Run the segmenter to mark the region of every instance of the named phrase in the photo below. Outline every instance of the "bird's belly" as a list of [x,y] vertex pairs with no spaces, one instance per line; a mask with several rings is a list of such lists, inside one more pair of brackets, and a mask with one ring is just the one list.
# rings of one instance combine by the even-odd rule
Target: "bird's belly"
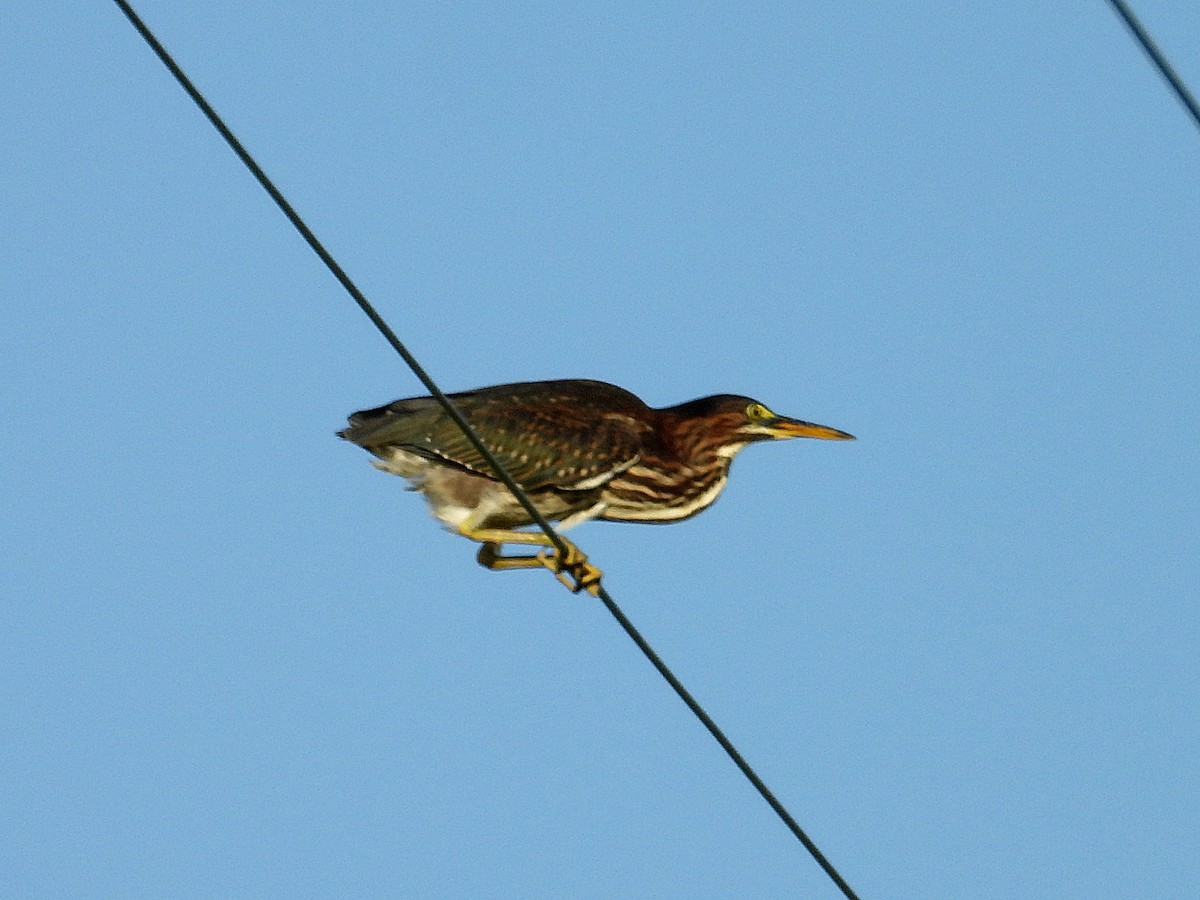
[[[436,518],[456,530],[467,521],[473,528],[492,528],[509,529],[533,524],[529,513],[505,486],[485,479],[486,483],[477,493],[470,491],[472,502],[463,504],[463,491],[445,492],[439,489],[441,485],[430,485],[428,481],[423,491]],[[576,513],[594,506],[597,499],[595,491],[572,491],[544,490],[531,493],[530,497],[536,509],[549,521],[558,522]]]
[[[476,528],[512,528],[533,524],[529,514],[504,485],[491,479],[464,470],[441,465],[415,454],[395,448],[390,454],[375,463],[378,468],[406,478],[411,489],[424,495],[434,516],[450,528],[458,530],[465,522]],[[570,515],[596,505],[598,490],[572,491],[549,489],[531,493],[531,498],[536,508],[550,521],[558,521]]]

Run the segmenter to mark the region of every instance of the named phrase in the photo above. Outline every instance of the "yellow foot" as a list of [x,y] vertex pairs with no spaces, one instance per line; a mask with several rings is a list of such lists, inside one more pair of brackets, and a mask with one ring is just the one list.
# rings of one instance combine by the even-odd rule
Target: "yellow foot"
[[572,544],[565,540],[568,552],[564,557],[555,549],[544,550],[533,556],[508,556],[500,553],[500,542],[483,542],[477,554],[479,564],[491,570],[543,567],[550,569],[560,581],[574,593],[586,591],[594,596],[598,595],[602,573],[598,568],[587,563],[587,557]]
[[542,551],[536,557],[542,564],[551,570],[560,581],[574,593],[585,591],[594,596],[599,594],[602,571],[587,562],[587,557],[570,542],[566,542],[568,551],[565,558],[554,549]]

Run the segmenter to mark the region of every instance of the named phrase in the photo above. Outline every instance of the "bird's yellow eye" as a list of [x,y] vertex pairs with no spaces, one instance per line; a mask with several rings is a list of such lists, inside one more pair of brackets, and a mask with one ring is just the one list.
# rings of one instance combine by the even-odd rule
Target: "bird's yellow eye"
[[774,414],[766,407],[760,403],[752,403],[747,407],[746,412],[747,418],[752,421],[757,421],[769,418],[773,418]]

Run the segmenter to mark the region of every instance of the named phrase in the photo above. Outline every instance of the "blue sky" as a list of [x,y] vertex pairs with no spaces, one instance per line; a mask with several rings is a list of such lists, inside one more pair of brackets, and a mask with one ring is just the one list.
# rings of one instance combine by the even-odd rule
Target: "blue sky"
[[[615,381],[660,406],[719,391],[752,394],[777,410],[855,432],[858,443],[797,442],[751,448],[737,460],[728,492],[702,517],[671,527],[589,524],[574,533],[626,611],[864,898],[1191,896],[1200,880],[1199,421],[1200,135],[1106,4],[340,4],[142,0],[139,10],[444,389],[572,375]],[[831,885],[595,600],[569,595],[546,573],[488,573],[392,479],[332,435],[349,411],[422,391],[111,5],[18,2],[2,28],[0,106],[5,109],[0,360],[7,401],[0,485],[0,888],[6,896],[836,897]],[[1200,86],[1200,7],[1142,0],[1135,7],[1192,88]]]

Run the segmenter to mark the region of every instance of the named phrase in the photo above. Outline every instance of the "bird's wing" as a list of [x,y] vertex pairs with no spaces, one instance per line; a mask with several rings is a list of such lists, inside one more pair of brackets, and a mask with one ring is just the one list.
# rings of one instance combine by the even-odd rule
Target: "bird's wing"
[[[550,487],[581,490],[597,487],[636,463],[648,427],[628,412],[615,410],[602,396],[570,396],[558,402],[542,393],[506,392],[488,389],[451,396],[455,403],[514,479],[529,491]],[[432,398],[424,397],[398,401],[388,406],[355,414],[342,436],[368,449],[396,447],[495,479],[494,474],[482,456]]]

